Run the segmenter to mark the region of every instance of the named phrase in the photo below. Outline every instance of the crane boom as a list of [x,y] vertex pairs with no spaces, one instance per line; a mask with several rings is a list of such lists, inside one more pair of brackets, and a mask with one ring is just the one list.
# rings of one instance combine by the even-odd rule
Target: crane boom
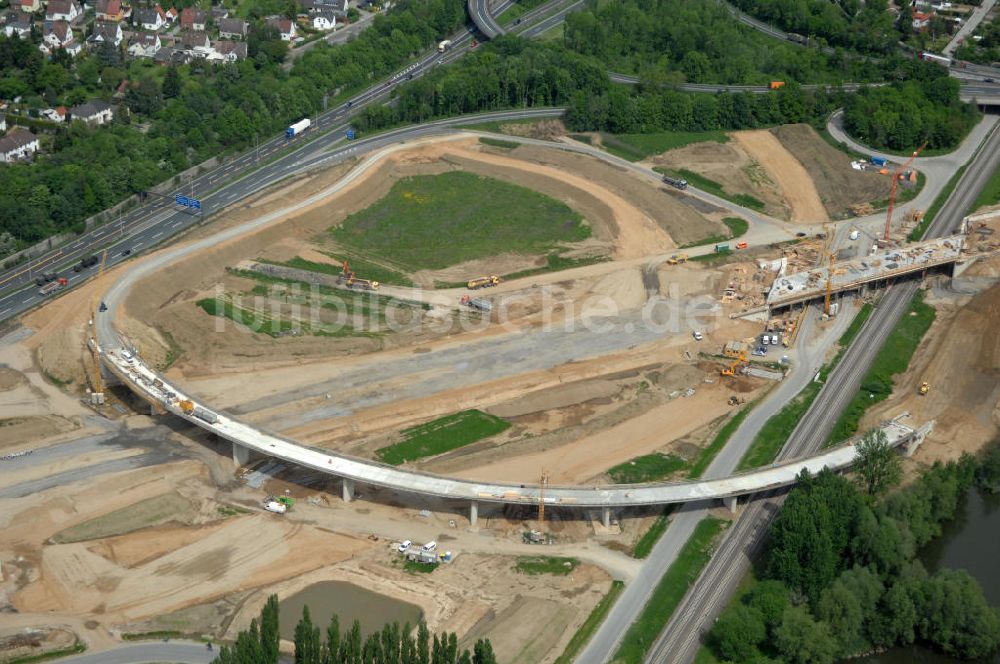
[[909,167],[918,155],[926,146],[926,141],[914,152],[906,162],[895,170],[892,175],[892,179],[883,238],[883,242],[888,242],[891,228],[891,223],[895,202],[898,185],[899,176],[905,169]]

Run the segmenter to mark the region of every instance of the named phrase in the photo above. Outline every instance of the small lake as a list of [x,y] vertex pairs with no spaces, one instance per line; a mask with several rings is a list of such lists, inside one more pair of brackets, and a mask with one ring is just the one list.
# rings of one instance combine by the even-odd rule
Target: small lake
[[[1000,607],[1000,568],[996,565],[1000,554],[1000,497],[984,495],[974,489],[967,494],[965,504],[959,510],[954,520],[944,526],[942,536],[933,541],[918,556],[930,573],[942,568],[964,569],[977,579],[987,600],[992,606]],[[881,655],[847,661],[862,664],[953,664],[960,661],[920,647],[893,648]],[[992,661],[996,664],[1000,664],[1000,655]]]
[[308,605],[313,624],[319,627],[324,639],[326,628],[334,612],[338,615],[342,632],[349,630],[355,618],[360,622],[363,639],[373,632],[380,631],[385,624],[397,622],[402,626],[408,622],[414,627],[422,618],[422,610],[418,606],[376,593],[351,583],[339,581],[325,581],[314,584],[279,602],[280,638],[293,641],[295,627],[302,615],[303,606]]

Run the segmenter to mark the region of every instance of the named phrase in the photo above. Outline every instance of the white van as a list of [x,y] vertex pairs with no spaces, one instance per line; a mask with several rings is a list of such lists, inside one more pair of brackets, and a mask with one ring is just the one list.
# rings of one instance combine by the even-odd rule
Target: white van
[[761,338],[761,345],[766,347],[769,343],[769,335],[767,334],[763,334]]
[[432,541],[423,545],[422,549],[427,552],[431,552],[435,550],[437,545],[436,541]]
[[860,235],[860,231],[856,229],[855,229],[851,231],[849,235],[849,239],[852,241],[859,239]]
[[405,553],[409,549],[412,544],[412,540],[405,540],[399,544],[398,549],[399,553]]
[[693,337],[696,341],[700,341],[704,338],[702,333],[699,331],[694,331],[693,333]]
[[777,346],[779,343],[779,336],[776,334],[772,334],[770,340],[771,345]]

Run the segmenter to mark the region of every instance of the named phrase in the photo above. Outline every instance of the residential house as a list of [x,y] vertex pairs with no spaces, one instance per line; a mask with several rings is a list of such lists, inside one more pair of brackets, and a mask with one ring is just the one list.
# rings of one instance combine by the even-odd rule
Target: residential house
[[927,13],[914,11],[912,14],[912,28],[919,31],[926,30],[929,24],[930,20],[934,15],[933,13],[929,14]]
[[80,52],[81,46],[75,40],[75,36],[69,23],[65,21],[45,21],[43,28],[43,37],[42,42],[39,46],[39,50],[46,54],[50,54],[57,50],[61,49],[74,56]]
[[203,31],[182,31],[180,45],[189,55],[199,58],[207,58],[214,53],[208,34]]
[[3,27],[4,34],[7,38],[11,38],[15,35],[22,39],[30,38],[31,33],[32,23],[29,17],[11,15],[9,20]]
[[39,11],[42,7],[41,0],[21,0],[19,5],[22,12],[27,13],[33,13]]
[[110,122],[114,118],[110,104],[102,100],[94,100],[72,108],[68,111],[72,120],[79,120],[90,124],[103,125]]
[[83,12],[79,4],[74,0],[48,0],[45,17],[46,21],[66,21],[73,24],[82,18]]
[[331,10],[321,9],[319,10],[313,10],[310,14],[310,18],[313,28],[317,30],[326,31],[332,30],[336,27],[337,17]]
[[133,25],[140,27],[145,30],[150,31],[157,31],[164,27],[167,23],[165,15],[162,10],[158,6],[155,8],[138,8],[133,13]]
[[153,58],[154,63],[164,66],[173,65],[181,65],[186,64],[191,61],[191,57],[186,50],[172,46],[164,46],[156,52]]
[[229,17],[229,9],[222,5],[213,5],[210,10],[212,19],[217,22],[222,19]]
[[297,34],[294,22],[289,19],[281,17],[272,17],[267,19],[267,24],[276,28],[280,34],[280,38],[284,41],[290,41],[294,39]]
[[305,11],[309,12],[316,11],[332,11],[337,17],[346,17],[347,11],[349,7],[349,0],[300,0],[299,3]]
[[125,11],[120,0],[98,0],[95,9],[96,20],[106,22],[118,22],[124,20],[126,16]]
[[160,38],[157,33],[135,33],[129,41],[128,50],[129,55],[134,57],[153,58],[162,46]]
[[213,45],[216,57],[210,57],[210,59],[218,59],[229,62],[234,62],[238,60],[246,59],[248,52],[248,47],[246,43],[237,41],[227,40],[217,40]]
[[177,21],[179,17],[179,13],[177,9],[171,6],[165,13],[167,21],[172,24]]
[[38,137],[29,131],[20,131],[13,134],[5,138],[0,139],[0,162],[10,163],[22,159],[26,159],[39,149],[39,142]]
[[220,39],[246,39],[248,32],[248,23],[242,20],[233,18],[221,18],[218,22]]
[[95,23],[93,34],[87,39],[92,45],[96,45],[105,42],[109,43],[117,48],[124,39],[124,33],[119,23],[115,22],[101,22],[99,21]]
[[180,22],[182,30],[199,31],[203,31],[206,29],[207,15],[204,11],[199,10],[193,7],[187,7],[182,10],[180,14]]
[[44,119],[54,122],[61,123],[66,120],[67,109],[63,106],[55,108],[44,109],[39,112],[39,116]]

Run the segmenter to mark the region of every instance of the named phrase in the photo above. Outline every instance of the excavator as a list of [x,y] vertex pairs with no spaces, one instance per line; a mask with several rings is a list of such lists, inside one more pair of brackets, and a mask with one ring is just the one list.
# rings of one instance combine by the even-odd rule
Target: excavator
[[918,392],[921,396],[925,395],[929,392],[930,386],[927,381],[923,381],[919,388]]
[[727,367],[721,370],[721,375],[726,376],[734,376],[739,367],[748,363],[748,358],[744,352],[740,352],[737,358]]

